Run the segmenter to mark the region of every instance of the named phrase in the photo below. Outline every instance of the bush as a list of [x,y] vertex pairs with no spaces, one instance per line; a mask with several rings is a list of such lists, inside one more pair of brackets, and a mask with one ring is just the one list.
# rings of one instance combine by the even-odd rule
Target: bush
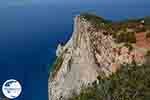
[[127,41],[131,43],[136,43],[136,38],[134,33],[129,32],[127,36],[128,40]]
[[150,38],[150,32],[149,32],[147,33],[146,34],[146,38]]
[[113,36],[116,40],[118,43],[124,42],[128,43],[126,42],[132,43],[136,43],[136,38],[134,33],[133,32],[129,32],[121,31],[113,35]]
[[148,65],[150,65],[150,50],[148,50],[145,56],[146,60],[145,64],[146,63]]
[[136,33],[143,32],[147,31],[146,30],[144,27],[142,28],[137,28],[135,29]]
[[94,15],[96,14],[88,13],[81,13],[80,16],[88,21],[90,21],[95,28],[103,27],[106,28],[104,27],[110,28],[111,26],[111,24],[112,22],[108,20],[105,20],[104,18]]
[[146,54],[146,56],[150,56],[150,50],[148,50]]
[[125,43],[124,46],[130,49],[129,50],[129,51],[133,50],[133,46],[129,43]]
[[96,27],[97,25],[97,27],[101,26],[101,23],[105,20],[101,17],[97,16],[94,14],[86,13],[82,13],[81,16],[82,17],[88,21],[89,21]]
[[112,74],[109,78],[99,79],[99,84],[97,84],[91,87],[88,87],[84,89],[82,89],[81,93],[78,95],[72,97],[76,99],[68,99],[71,100],[149,100],[150,94],[150,66],[142,65],[144,66],[139,66],[133,65],[135,66],[126,65],[124,66],[122,66],[121,70],[116,73]]
[[145,24],[146,25],[150,25],[150,16],[148,16],[144,18]]

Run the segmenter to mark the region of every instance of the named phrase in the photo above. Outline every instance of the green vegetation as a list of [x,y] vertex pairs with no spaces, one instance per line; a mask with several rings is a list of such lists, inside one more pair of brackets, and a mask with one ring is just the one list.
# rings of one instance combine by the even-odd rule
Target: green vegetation
[[146,16],[146,18],[145,16],[143,20],[145,21],[145,25],[150,25],[150,16]]
[[146,30],[150,30],[150,16],[146,16],[148,17],[144,17],[143,19],[145,23],[144,26]]
[[150,50],[148,50],[146,54],[146,56],[150,56]]
[[[137,65],[133,60],[133,64],[129,65],[122,65],[121,69],[117,72],[113,74],[108,78],[109,77],[99,76],[97,77],[98,81],[99,82],[93,82],[92,86],[84,87],[81,90],[81,92],[78,96],[77,94],[70,98],[69,100],[150,100],[150,55],[150,51],[147,51],[146,58],[147,60],[145,64],[141,66]],[[144,32],[148,31],[146,35],[147,39],[148,38],[150,37],[150,32],[147,30],[150,30],[150,17],[144,17],[146,18],[132,19],[125,20],[121,22],[114,22],[110,24],[109,23],[105,24],[105,28],[108,25],[109,30],[111,26],[112,32],[112,34],[116,41],[116,42],[121,43],[125,43],[124,46],[128,47],[130,51],[131,50],[133,49],[132,44],[132,43],[136,43],[136,39],[135,34],[137,32]],[[83,17],[93,22],[94,24],[94,22],[99,26],[103,24],[97,24],[99,23],[105,23],[104,19],[102,18],[92,16],[87,15],[89,16]],[[143,20],[145,21],[143,25],[143,27],[141,21]]]
[[146,38],[150,38],[150,32],[147,32],[146,34]]
[[136,38],[134,32],[118,31],[120,32],[114,33],[113,34],[114,39],[115,38],[117,43],[125,42],[134,43],[136,42]]
[[142,28],[136,28],[135,31],[137,33],[141,32],[145,32],[146,30],[144,27]]
[[[136,41],[134,34],[134,33],[145,32],[149,31],[150,29],[150,17],[145,17],[145,18],[129,19],[122,21],[118,22],[114,22],[112,26],[113,33],[113,37],[115,37],[117,41],[117,42],[121,43],[119,42],[126,42],[135,43]],[[148,34],[147,35],[148,38],[150,35]],[[143,22],[144,20],[144,24]]]
[[146,58],[146,62],[144,62],[148,65],[150,65],[150,50],[147,50],[145,57]]
[[80,16],[88,21],[90,21],[95,28],[104,27],[102,28],[107,27],[107,28],[110,27],[112,24],[112,22],[108,20],[105,20],[104,18],[94,15],[96,14],[88,13],[81,13],[81,15]]
[[[83,18],[91,22],[94,27],[94,28],[96,31],[100,29],[106,29],[108,33],[113,35],[113,37],[117,40],[115,41],[119,43],[124,42],[134,43],[136,42],[135,33],[144,32],[148,30],[150,30],[150,17],[138,18],[127,19],[123,21],[113,22],[109,20],[107,20],[101,17],[94,15],[96,14],[88,13],[81,13],[81,18]],[[150,37],[150,34],[147,34],[147,37]],[[144,24],[141,22],[144,21]]]
[[95,23],[96,22],[99,24],[100,23],[104,21],[105,20],[101,17],[94,15],[96,14],[88,13],[81,13],[80,16],[89,21],[91,21]]
[[60,57],[57,57],[57,58],[53,65],[52,64],[53,70],[52,77],[54,77],[57,73],[61,66],[63,61],[63,59],[60,55]]
[[113,30],[115,30],[115,32],[122,30],[126,30],[128,28],[132,29],[136,29],[136,28],[140,22],[141,19],[127,19],[123,21],[115,22],[113,24]]
[[145,32],[146,30],[144,26],[142,28],[141,23],[142,19],[140,18],[138,19],[128,19],[123,21],[117,22],[113,22],[112,25],[112,34],[115,39],[117,43],[127,42],[132,43],[136,43],[136,40],[135,33],[141,32]]
[[150,94],[150,65],[146,65],[138,66],[136,64],[134,65],[126,65],[122,66],[121,70],[120,70],[116,73],[112,74],[109,78],[102,78],[98,77],[99,81],[97,84],[95,81],[91,87],[84,88],[82,89],[80,94],[79,95],[75,95],[71,98],[68,100],[149,100]]
[[131,43],[126,43],[123,45],[129,49],[129,51],[131,51],[133,50],[133,47]]
[[[112,31],[116,32],[127,29],[128,28],[132,29],[136,32],[143,32],[147,30],[148,28],[150,31],[150,16],[149,16],[142,18],[133,18],[127,19],[123,21],[113,22],[111,20],[107,20],[101,17],[97,16],[95,15],[97,14],[91,13],[81,13],[80,16],[85,19],[91,22],[95,28],[103,27],[104,28],[114,30]],[[141,21],[144,21],[144,27],[142,28],[140,28]]]

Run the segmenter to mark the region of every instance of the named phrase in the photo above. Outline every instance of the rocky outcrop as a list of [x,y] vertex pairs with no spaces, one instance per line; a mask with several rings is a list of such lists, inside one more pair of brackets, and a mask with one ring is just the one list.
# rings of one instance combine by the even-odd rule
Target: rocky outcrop
[[[65,100],[69,97],[74,93],[79,93],[82,86],[87,86],[97,79],[97,76],[102,73],[105,73],[106,76],[108,76],[113,72],[114,72],[118,69],[120,64],[125,63],[130,63],[132,62],[126,54],[129,54],[127,53],[122,53],[122,55],[120,55],[114,52],[113,44],[114,46],[115,44],[114,40],[111,35],[107,34],[108,35],[103,34],[107,32],[108,31],[101,29],[98,30],[100,31],[92,31],[93,27],[91,23],[80,16],[76,16],[74,20],[75,24],[74,27],[74,31],[71,38],[70,39],[65,46],[63,46],[59,45],[56,54],[58,58],[60,57],[64,58],[59,70],[57,72],[53,77],[49,77],[49,81],[48,85],[49,89],[49,100]],[[144,61],[140,63],[142,63],[145,61],[143,60]]]
[[82,85],[87,85],[95,80],[96,80],[97,72],[96,73],[97,67],[94,61],[95,61],[93,55],[91,47],[90,37],[88,32],[87,30],[89,26],[90,28],[90,23],[85,23],[83,20],[82,22],[79,16],[75,18],[75,29],[73,34],[71,38],[64,47],[60,46],[60,44],[57,50],[57,55],[59,58],[61,54],[64,60],[64,61],[62,64],[60,69],[57,73],[53,78],[49,79],[49,100],[54,100],[65,99],[70,96],[73,92],[79,93],[80,89]]

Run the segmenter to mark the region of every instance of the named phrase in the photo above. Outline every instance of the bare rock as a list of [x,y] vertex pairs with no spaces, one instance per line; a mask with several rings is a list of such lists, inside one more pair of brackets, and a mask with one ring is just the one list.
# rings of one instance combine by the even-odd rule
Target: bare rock
[[[75,24],[74,25],[74,31],[71,38],[70,39],[67,43],[67,44],[63,46],[59,45],[57,51],[56,50],[57,57],[62,57],[63,61],[58,71],[55,75],[54,77],[49,77],[49,81],[48,85],[49,89],[49,100],[65,100],[70,97],[73,93],[80,93],[81,87],[90,85],[93,81],[97,80],[97,76],[101,73],[99,72],[104,72],[106,76],[108,76],[113,73],[111,72],[115,72],[121,67],[118,65],[125,63],[131,63],[133,59],[132,54],[133,53],[130,54],[127,48],[118,49],[117,47],[115,51],[114,50],[113,45],[115,44],[114,40],[111,35],[104,35],[105,32],[106,34],[106,30],[100,29],[98,30],[100,31],[88,31],[93,27],[91,23],[84,19],[79,16],[76,16],[74,20]],[[136,56],[136,61],[140,63],[143,63]],[[119,54],[121,51],[121,55]]]

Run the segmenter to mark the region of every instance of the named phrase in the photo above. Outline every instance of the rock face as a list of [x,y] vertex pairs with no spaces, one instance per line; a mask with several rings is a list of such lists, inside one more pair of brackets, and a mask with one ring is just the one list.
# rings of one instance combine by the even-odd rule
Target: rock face
[[82,85],[87,85],[95,80],[96,80],[97,72],[96,73],[97,67],[94,61],[95,61],[93,55],[91,47],[90,36],[88,35],[90,35],[87,30],[90,25],[91,24],[87,23],[85,25],[84,21],[81,21],[80,17],[76,17],[75,20],[75,28],[74,32],[71,38],[65,46],[63,47],[59,45],[57,50],[56,53],[59,58],[61,54],[64,60],[64,61],[62,64],[60,69],[57,73],[53,79],[49,79],[49,100],[54,100],[65,99],[74,92],[79,92]]
[[74,20],[75,24],[74,27],[74,31],[72,36],[65,46],[63,46],[59,45],[56,54],[58,58],[61,57],[63,58],[63,61],[60,67],[60,68],[54,76],[55,77],[49,77],[49,81],[48,85],[49,89],[49,100],[65,100],[69,97],[74,93],[79,93],[82,86],[86,86],[91,84],[92,82],[96,80],[98,75],[102,72],[103,72],[108,76],[113,72],[115,72],[120,64],[123,63],[130,63],[129,59],[128,61],[128,56],[124,55],[119,56],[115,54],[113,50],[114,50],[113,45],[115,45],[114,41],[111,35],[104,35],[103,33],[107,32],[106,31],[106,30],[101,29],[98,31],[92,31],[92,24],[80,16],[76,16]]

